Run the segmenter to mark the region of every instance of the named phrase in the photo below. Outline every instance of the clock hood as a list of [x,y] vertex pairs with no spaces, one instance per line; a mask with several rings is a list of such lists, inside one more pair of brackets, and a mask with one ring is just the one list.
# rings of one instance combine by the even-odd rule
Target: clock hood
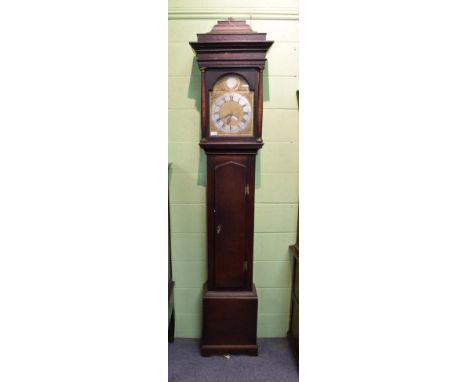
[[263,66],[266,60],[266,54],[274,41],[266,41],[266,33],[259,33],[252,30],[245,20],[235,20],[231,18],[217,22],[210,32],[197,34],[197,41],[189,43],[197,55],[197,60],[200,66],[223,66],[234,65],[238,62],[248,58],[250,62],[250,66]]

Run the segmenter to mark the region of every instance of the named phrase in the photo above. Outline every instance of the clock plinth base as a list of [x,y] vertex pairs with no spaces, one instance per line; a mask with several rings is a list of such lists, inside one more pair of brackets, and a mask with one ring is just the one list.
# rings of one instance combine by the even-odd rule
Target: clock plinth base
[[214,355],[239,354],[253,356],[258,356],[258,345],[207,345],[201,344],[201,355],[204,357],[208,357]]
[[254,284],[251,291],[209,291],[205,283],[203,297],[203,329],[201,349],[202,356],[207,356],[221,354],[245,354],[255,356],[258,354],[257,338],[256,334],[257,330],[257,316],[258,298]]

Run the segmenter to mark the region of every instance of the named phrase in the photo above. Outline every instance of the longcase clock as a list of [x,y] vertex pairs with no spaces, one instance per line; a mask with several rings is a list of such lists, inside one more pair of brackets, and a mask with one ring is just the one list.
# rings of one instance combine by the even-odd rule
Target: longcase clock
[[266,41],[266,33],[255,33],[245,21],[237,21],[230,18],[216,24],[210,32],[198,34],[198,41],[189,43],[197,55],[197,60],[201,73],[201,146],[207,154],[207,217],[208,279],[203,288],[203,321],[201,351],[203,356],[231,353],[258,354],[256,330],[258,300],[253,278],[254,195],[255,191],[255,162],[257,151],[262,147],[263,73],[267,52],[274,41]]

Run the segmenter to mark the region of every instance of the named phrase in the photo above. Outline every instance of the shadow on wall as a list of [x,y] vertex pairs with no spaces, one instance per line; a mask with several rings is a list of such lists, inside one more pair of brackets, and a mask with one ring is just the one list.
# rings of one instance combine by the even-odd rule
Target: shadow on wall
[[[267,60],[263,73],[263,101],[270,101],[269,86],[269,69],[268,62]],[[261,187],[261,176],[262,150],[259,150],[256,157],[255,178],[255,188],[258,189]],[[263,124],[262,130],[265,131],[265,125]]]
[[[192,65],[188,93],[188,98],[195,100],[195,107],[201,117],[201,77],[196,57],[194,56],[192,61]],[[206,153],[199,147],[199,157],[198,170],[197,185],[206,186]],[[267,60],[263,73],[263,101],[270,101],[269,84],[269,69],[268,62]],[[257,189],[261,187],[261,157],[262,149],[257,154],[256,161],[255,188]],[[199,138],[201,138],[201,127],[200,125],[199,134]]]
[[[189,87],[187,97],[195,100],[195,107],[201,117],[201,77],[198,65],[195,56],[194,56],[192,61],[192,65],[190,77]],[[206,187],[206,155],[204,151],[199,147],[198,166],[198,170],[197,185],[204,186]],[[199,127],[199,140],[201,137],[201,130]]]
[[194,56],[192,61],[192,65],[190,77],[189,87],[187,97],[195,100],[195,106],[196,110],[200,112],[201,104],[201,77],[198,65],[196,61],[196,57]]

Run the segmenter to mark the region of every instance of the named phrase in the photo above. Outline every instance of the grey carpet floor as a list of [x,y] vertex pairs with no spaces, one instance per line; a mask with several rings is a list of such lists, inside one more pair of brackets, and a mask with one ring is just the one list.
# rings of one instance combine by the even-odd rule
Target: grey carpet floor
[[228,359],[222,356],[201,357],[199,349],[199,339],[186,339],[176,338],[173,344],[169,343],[169,382],[298,382],[298,368],[286,338],[258,339],[259,353],[257,357],[238,355],[233,355]]

